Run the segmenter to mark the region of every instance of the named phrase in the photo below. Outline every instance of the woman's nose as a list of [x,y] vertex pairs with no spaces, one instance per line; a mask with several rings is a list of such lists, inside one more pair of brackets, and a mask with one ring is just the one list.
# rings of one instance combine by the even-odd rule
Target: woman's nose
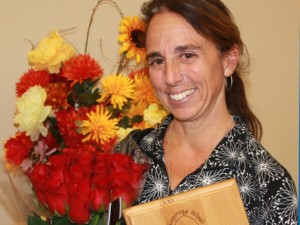
[[173,61],[169,61],[171,62],[166,62],[164,70],[164,74],[166,83],[170,86],[174,86],[175,85],[181,81],[183,77],[182,78],[181,71],[179,69],[178,65]]

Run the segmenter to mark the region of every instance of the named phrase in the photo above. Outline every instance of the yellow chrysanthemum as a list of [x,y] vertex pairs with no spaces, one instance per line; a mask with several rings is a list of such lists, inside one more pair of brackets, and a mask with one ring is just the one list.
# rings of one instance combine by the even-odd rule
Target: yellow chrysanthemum
[[159,102],[155,95],[154,89],[153,89],[149,79],[149,75],[148,77],[143,70],[141,71],[137,71],[133,76],[134,81],[135,85],[135,94],[136,98],[132,101],[136,104],[136,109],[138,109],[137,114],[142,115],[143,115],[144,110],[148,107],[149,104],[157,103]]
[[122,19],[119,29],[120,34],[118,40],[119,41],[121,45],[120,50],[120,54],[126,54],[126,58],[130,59],[135,58],[136,63],[145,62],[145,56],[146,52],[145,47],[145,26],[142,20],[137,16],[132,17],[128,16]]
[[91,111],[91,112],[87,114],[88,120],[84,120],[80,125],[80,127],[79,132],[84,135],[88,135],[81,141],[86,142],[92,140],[96,141],[97,143],[102,144],[109,141],[110,139],[115,137],[117,134],[118,128],[117,123],[118,125],[118,119],[114,118],[111,118],[111,115],[107,109],[103,106],[97,105],[95,111]]
[[167,112],[163,109],[161,109],[157,103],[156,103],[149,105],[149,106],[144,112],[144,120],[151,126],[153,126],[157,124],[162,122],[163,119],[167,116]]
[[115,110],[117,108],[122,109],[123,105],[130,99],[134,99],[134,84],[132,80],[128,77],[124,75],[120,75],[112,74],[101,79],[100,89],[101,91],[101,98],[97,99],[99,103],[104,102],[110,102]]
[[40,41],[37,47],[33,50],[29,52],[28,57],[28,62],[31,67],[35,70],[41,71],[42,70],[46,70],[50,73],[58,73],[63,62],[71,58],[76,53],[74,49],[70,44],[65,41],[57,31],[50,32],[44,39]]
[[51,106],[44,106],[45,100],[46,102],[47,95],[46,91],[42,87],[37,85],[30,88],[19,98],[16,100],[17,112],[14,118],[14,122],[18,125],[18,127],[21,132],[25,131],[28,136],[30,136],[32,141],[38,140],[40,134],[46,137],[48,129],[45,127],[43,123],[50,114],[51,112]]

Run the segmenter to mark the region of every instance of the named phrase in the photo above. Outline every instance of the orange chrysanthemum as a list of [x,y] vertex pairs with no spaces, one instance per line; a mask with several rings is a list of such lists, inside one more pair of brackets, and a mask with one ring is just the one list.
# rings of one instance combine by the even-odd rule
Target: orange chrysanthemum
[[72,108],[73,109],[66,110],[62,110],[58,111],[54,114],[56,114],[57,123],[59,130],[60,133],[64,139],[66,146],[77,148],[81,146],[82,145],[82,141],[81,141],[84,137],[83,135],[77,132],[77,126],[76,121],[80,121],[86,119],[86,113],[87,113],[89,109],[87,108],[79,108],[79,110],[76,110]]
[[103,70],[97,61],[88,55],[86,55],[80,54],[80,55],[73,57],[67,61],[65,63],[63,68],[62,69],[61,76],[64,77],[72,82],[71,85],[72,86],[76,83],[82,83],[83,81],[88,79],[93,80],[97,78],[100,78],[103,74]]
[[144,110],[146,109],[149,104],[157,103],[159,102],[155,95],[154,89],[153,89],[149,79],[149,77],[146,69],[142,69],[144,70],[133,71],[129,76],[130,77],[134,80],[135,86],[135,99],[133,99],[133,104],[135,104],[138,111],[135,112],[136,114],[143,115]]
[[81,123],[79,132],[84,135],[86,135],[86,136],[82,141],[84,142],[91,141],[91,140],[96,142],[100,144],[102,144],[106,142],[110,142],[110,138],[115,138],[117,134],[118,127],[117,125],[119,120],[115,118],[111,118],[111,113],[102,105],[97,105],[96,108],[89,113],[87,115],[88,119],[83,121]]
[[67,101],[67,99],[69,92],[69,86],[65,83],[61,82],[58,82],[54,83],[50,83],[45,87],[47,94],[46,105],[48,105],[52,106],[52,109],[66,109],[69,105]]
[[16,83],[16,93],[17,97],[19,97],[24,93],[31,87],[36,86],[34,85],[39,85],[43,87],[49,83],[51,78],[48,72],[46,71],[36,71],[32,69],[30,69],[25,73],[23,74],[19,81],[19,82]]
[[132,17],[128,16],[124,18],[123,18],[121,22],[121,24],[119,28],[120,34],[118,41],[121,43],[120,54],[125,54],[127,59],[130,59],[135,58],[136,63],[145,62],[145,57],[146,53],[145,46],[145,32],[146,30],[145,25],[141,19],[137,16]]
[[101,96],[102,97],[97,100],[99,103],[103,103],[110,102],[115,110],[117,108],[121,110],[125,103],[127,103],[129,100],[134,98],[134,86],[133,82],[129,77],[125,75],[120,75],[112,74],[110,75],[105,77],[101,79],[100,86],[101,92]]

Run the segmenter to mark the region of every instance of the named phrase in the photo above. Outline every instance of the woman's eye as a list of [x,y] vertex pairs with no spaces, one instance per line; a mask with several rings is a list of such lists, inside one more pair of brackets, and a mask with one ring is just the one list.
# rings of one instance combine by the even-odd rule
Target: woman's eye
[[190,58],[194,57],[194,54],[189,53],[185,53],[187,54],[184,54],[184,58],[188,59],[192,59]]
[[155,59],[149,60],[149,66],[154,67],[158,67],[164,63],[164,60],[161,58],[157,58]]
[[179,56],[179,60],[183,62],[188,62],[193,61],[196,56],[195,54],[191,53],[185,53]]

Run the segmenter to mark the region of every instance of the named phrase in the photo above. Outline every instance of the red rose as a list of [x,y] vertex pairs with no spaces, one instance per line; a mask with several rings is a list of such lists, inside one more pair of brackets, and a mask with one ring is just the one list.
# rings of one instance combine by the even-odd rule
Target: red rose
[[[34,190],[40,203],[47,207],[52,213],[56,212],[61,215],[64,215],[66,212],[66,207],[69,203],[69,199],[64,177],[64,167],[62,166],[60,167],[56,165],[50,163],[48,164],[37,164],[28,174],[28,176],[31,181]],[[58,162],[62,155],[60,155],[49,157],[51,162]]]
[[77,224],[83,224],[89,220],[90,216],[90,214],[89,203],[87,202],[82,201],[82,200],[75,197],[72,196],[74,195],[71,195],[70,204],[69,216],[71,220]]
[[93,210],[97,211],[103,207],[106,209],[107,209],[109,204],[111,200],[110,196],[111,194],[111,192],[108,186],[104,186],[100,187],[94,187],[92,195],[92,199],[91,206]]
[[65,215],[67,212],[67,207],[70,203],[67,189],[66,188],[64,185],[61,185],[61,186],[53,190],[44,190],[44,195],[46,199],[46,203],[48,207],[49,210],[53,213],[57,213],[60,215]]
[[110,183],[112,188],[125,187],[130,185],[131,183],[131,176],[130,172],[132,171],[128,170],[130,171],[114,172],[112,173],[109,178],[109,183]]
[[28,172],[28,176],[31,181],[32,185],[33,183],[34,188],[41,190],[47,185],[47,181],[46,179],[48,175],[49,171],[49,166],[44,164],[37,164],[32,170]]
[[91,178],[91,184],[93,188],[91,207],[95,210],[98,210],[103,207],[107,208],[109,203],[110,203],[110,189],[109,185],[108,180],[110,173],[110,160],[109,160],[111,155],[99,153],[99,151],[96,155],[94,165],[94,173],[92,177]]
[[62,168],[60,169],[65,170],[69,167],[71,159],[69,158],[71,157],[66,154],[61,154],[57,155],[53,155],[49,157],[48,158],[48,164],[52,166],[53,167],[58,168]]
[[140,183],[144,181],[142,180],[145,173],[148,169],[149,165],[145,163],[146,164],[139,164],[136,163],[132,164],[132,166],[131,181],[131,185],[137,188],[141,187],[140,186]]
[[110,156],[112,157],[111,161],[114,171],[118,172],[121,171],[130,171],[132,163],[134,163],[133,159],[128,155],[122,154],[114,154]]
[[79,224],[82,224],[88,221],[90,213],[90,209],[89,207],[91,202],[92,192],[92,191],[89,178],[88,176],[86,179],[78,183],[74,183],[69,185],[70,201],[70,208],[69,215],[72,221],[73,221]]
[[33,144],[29,136],[26,136],[25,132],[21,132],[23,133],[17,133],[15,137],[11,138],[6,142],[4,146],[6,150],[6,157],[9,163],[11,163],[15,165],[20,165],[25,158],[29,158],[31,149],[33,148]]
[[122,198],[127,205],[131,204],[137,196],[138,194],[137,190],[131,186],[131,176],[130,172],[132,171],[125,171],[121,172],[117,172],[112,174],[109,179],[111,184],[112,194],[112,200],[114,200],[120,197],[122,197]]
[[126,206],[129,206],[133,204],[133,203],[137,198],[139,194],[139,191],[136,189],[130,186],[128,186],[124,189],[125,188],[116,188],[114,191],[114,199],[121,197],[124,202],[125,202]]

